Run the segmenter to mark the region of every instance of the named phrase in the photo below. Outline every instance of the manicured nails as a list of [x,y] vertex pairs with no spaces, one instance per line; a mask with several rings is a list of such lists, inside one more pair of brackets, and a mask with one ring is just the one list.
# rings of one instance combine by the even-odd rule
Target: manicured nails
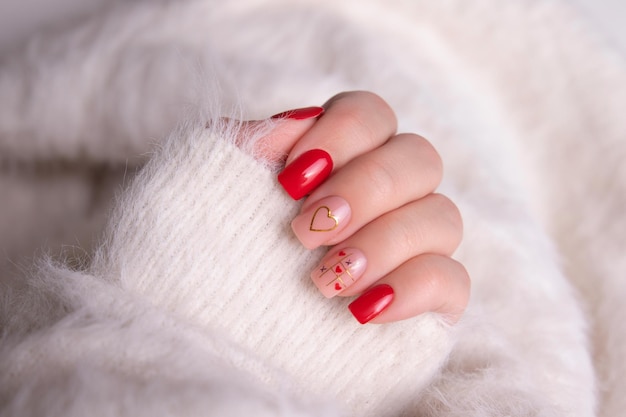
[[348,306],[352,314],[362,325],[372,320],[385,310],[392,302],[394,298],[394,292],[392,287],[386,284],[382,284],[371,288],[365,292],[355,300]]
[[[294,200],[298,200],[308,194],[325,180],[331,174],[333,167],[333,163],[329,154],[325,151],[319,149],[316,149],[305,152],[289,164],[278,176],[278,180],[286,191]],[[320,117],[325,111],[323,107],[316,106],[290,110],[271,116],[271,119],[281,119],[304,120]]]
[[318,201],[310,206],[303,212],[293,219],[291,226],[296,236],[305,247],[309,249],[313,249],[328,242],[340,232],[346,226],[350,219],[351,215],[351,210],[347,201],[340,197],[336,196],[331,196]]
[[299,108],[279,113],[272,116],[271,115],[271,119],[283,119],[304,120],[314,118],[321,116],[324,112],[324,108],[322,107],[315,106],[313,107]]
[[283,187],[294,200],[298,200],[306,195],[314,189],[326,179],[332,171],[333,167],[333,163],[331,157],[326,151],[319,149],[314,149],[306,152],[301,155],[289,164],[278,176],[278,180]]
[[314,283],[325,297],[331,298],[338,294],[350,286],[361,277],[366,267],[367,262],[363,253],[357,249],[348,248],[330,252],[324,258],[315,270],[311,273],[311,277]]

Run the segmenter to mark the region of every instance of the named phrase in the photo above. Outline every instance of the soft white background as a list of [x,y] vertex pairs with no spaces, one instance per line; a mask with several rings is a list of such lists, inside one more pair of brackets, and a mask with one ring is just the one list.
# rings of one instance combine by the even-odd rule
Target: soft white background
[[[7,51],[11,46],[25,39],[34,32],[42,28],[58,26],[96,10],[100,7],[116,0],[0,0],[0,54]],[[605,29],[607,38],[618,45],[626,53],[626,27],[624,23],[626,15],[626,3],[622,0],[572,0],[572,3],[584,10],[586,15]]]
[[[621,111],[625,107],[623,86],[626,84],[622,67],[611,67],[613,56],[604,57],[603,50],[594,51],[594,48],[605,46],[605,42],[587,42],[585,37],[577,34],[576,27],[569,26],[581,24],[578,19],[571,23],[567,18],[569,11],[561,5],[566,2],[582,9],[583,13],[572,13],[577,17],[582,14],[589,17],[593,28],[603,28],[600,34],[618,45],[624,45],[619,27],[604,23],[604,19],[619,23],[618,14],[614,9],[601,9],[610,4],[571,3],[572,0],[545,0],[546,4],[556,7],[532,7],[541,0],[522,0],[505,4],[514,4],[510,9],[502,8],[504,3],[491,0],[476,2],[483,6],[474,8],[475,12],[452,17],[457,10],[445,6],[422,15],[418,12],[407,16],[414,20],[398,19],[398,14],[391,14],[384,20],[384,1],[374,10],[378,13],[353,19],[333,19],[336,17],[333,13],[321,15],[325,22],[336,22],[327,26],[329,34],[338,34],[344,22],[363,29],[365,21],[372,22],[371,16],[377,16],[377,21],[384,21],[384,32],[388,43],[376,41],[379,34],[372,30],[365,36],[341,38],[334,48],[317,48],[317,56],[311,48],[300,48],[305,51],[300,57],[305,60],[304,65],[310,65],[314,80],[325,80],[330,59],[337,59],[337,51],[345,50],[346,45],[365,45],[363,52],[342,61],[336,67],[341,74],[358,74],[359,80],[377,80],[372,85],[375,91],[387,91],[399,101],[406,96],[404,82],[397,82],[396,72],[381,76],[379,60],[384,57],[397,64],[397,74],[405,78],[415,92],[421,85],[428,88],[423,105],[415,107],[408,100],[403,107],[403,117],[413,121],[414,126],[439,126],[439,123],[430,121],[436,118],[439,107],[444,109],[439,132],[433,132],[433,137],[439,137],[442,144],[448,146],[448,154],[458,158],[452,166],[456,167],[456,178],[463,178],[463,184],[479,184],[477,194],[468,196],[471,201],[482,201],[468,211],[479,219],[488,219],[494,213],[493,235],[484,235],[486,227],[491,227],[491,222],[471,220],[467,222],[475,230],[467,235],[476,237],[467,247],[466,259],[472,261],[475,268],[490,273],[482,280],[482,286],[474,286],[483,292],[474,292],[482,295],[479,299],[484,302],[475,311],[473,323],[464,329],[474,337],[460,339],[466,349],[459,349],[456,358],[455,372],[460,372],[451,386],[446,375],[441,385],[436,385],[431,389],[433,401],[440,402],[440,397],[457,402],[460,411],[468,401],[495,406],[499,402],[488,400],[494,397],[492,391],[497,393],[498,398],[504,398],[521,405],[543,407],[543,404],[552,404],[548,397],[554,395],[558,404],[580,404],[575,410],[591,408],[592,379],[580,324],[583,324],[571,292],[561,291],[566,284],[551,250],[546,250],[548,240],[533,221],[531,214],[525,214],[524,205],[517,204],[537,198],[537,212],[545,213],[542,218],[559,220],[554,222],[555,232],[562,240],[564,249],[568,249],[566,261],[580,283],[581,294],[591,301],[604,300],[597,306],[598,313],[593,317],[594,331],[605,338],[597,342],[598,351],[607,353],[606,360],[598,361],[598,374],[603,377],[601,383],[616,387],[614,396],[617,397],[607,406],[617,411],[605,415],[622,417],[626,405],[621,394],[625,391],[622,377],[625,373],[623,351],[623,253],[617,251],[623,246],[624,228],[620,228],[620,222],[612,219],[622,219],[624,204],[607,204],[624,202],[620,197],[626,195],[618,177],[611,182],[611,176],[621,172],[617,169],[622,162],[617,160],[625,136]],[[120,102],[118,95],[101,94],[111,77],[102,77],[100,84],[94,88],[92,74],[106,65],[107,70],[102,72],[122,80],[121,88],[114,91],[126,91],[123,87],[137,87],[139,80],[144,80],[145,71],[121,72],[132,75],[130,78],[117,77],[119,65],[128,62],[126,53],[139,50],[128,45],[130,40],[133,45],[145,45],[143,38],[116,37],[116,28],[132,26],[131,22],[141,22],[141,14],[131,14],[131,21],[112,19],[109,30],[96,31],[90,41],[76,47],[79,59],[97,57],[93,62],[94,71],[88,71],[78,84],[73,72],[67,70],[75,67],[75,61],[61,61],[60,65],[51,65],[43,59],[40,71],[23,72],[31,77],[21,77],[21,66],[15,65],[14,78],[5,78],[0,90],[4,96],[13,97],[9,92],[18,91],[13,95],[21,99],[20,80],[36,80],[23,89],[29,105],[13,105],[13,102],[4,100],[5,106],[0,114],[13,116],[10,120],[26,120],[17,126],[33,126],[44,132],[43,137],[55,139],[62,151],[73,146],[67,139],[67,133],[79,132],[75,137],[84,137],[93,155],[108,154],[112,142],[117,143],[120,149],[127,149],[125,138],[148,138],[155,137],[141,132],[136,134],[137,121],[143,114],[165,114],[163,111],[148,112],[150,108],[145,104],[156,103],[161,109],[169,108],[170,98],[194,81],[192,77],[180,77],[169,66],[153,65],[152,55],[137,55],[144,58],[138,62],[156,69],[171,82],[157,83],[158,100],[145,100],[154,92],[148,87],[142,90],[143,94],[133,94],[135,98],[131,107],[115,105]],[[198,244],[189,244],[188,247],[203,253],[200,257],[193,251],[180,258],[167,251],[181,246],[167,243],[169,239],[162,239],[165,233],[153,233],[155,243],[151,250],[134,240],[130,246],[124,244],[125,238],[111,253],[119,254],[119,265],[105,276],[115,276],[119,270],[137,272],[124,278],[124,283],[128,283],[130,298],[134,293],[153,301],[155,305],[165,305],[166,311],[179,311],[181,316],[199,324],[198,314],[206,300],[231,300],[232,296],[216,296],[214,289],[218,287],[229,291],[247,290],[244,300],[257,299],[258,293],[254,287],[242,285],[236,288],[220,285],[220,281],[201,278],[201,270],[213,269],[214,264],[231,270],[239,265],[230,263],[240,259],[234,255],[228,261],[213,262],[228,248],[222,247],[205,250],[203,229],[197,235]],[[195,31],[193,26],[189,32],[194,35],[207,33],[205,36],[189,36],[202,50],[206,38],[233,40],[228,42],[215,42],[220,47],[220,56],[241,56],[249,52],[251,43],[274,34],[277,23],[282,23],[285,15],[270,14],[268,19],[255,19],[256,16],[247,15],[222,26],[220,31],[210,32],[207,29],[217,26],[215,21],[205,23],[209,19],[197,18],[196,9],[188,9],[189,14],[173,14],[173,8],[163,8],[159,20],[151,21],[152,28],[168,28],[167,23],[175,21],[180,29],[190,27],[179,22],[195,21],[199,29],[207,32]],[[44,8],[34,6],[34,1],[18,3],[14,0],[11,3],[0,1],[0,26],[10,34],[4,37],[5,50],[16,48],[22,38],[37,27],[62,24],[62,20],[72,20],[89,12],[102,3],[93,0],[78,2],[78,7],[72,7],[73,1],[46,0]],[[34,378],[24,363],[42,364],[42,359],[10,361],[12,357],[1,355],[7,364],[16,363],[13,368],[20,372],[0,372],[0,375],[10,375],[10,385],[16,387],[27,386],[35,399],[39,392],[50,393],[59,402],[75,397],[70,390],[46,382],[59,373],[50,373],[51,377]],[[442,48],[423,41],[425,54],[397,53],[412,49],[406,47],[404,34],[410,39],[411,30],[404,31],[398,23],[404,22],[407,29],[442,22],[439,30],[448,32],[451,46],[448,47],[448,54],[442,54]],[[185,162],[194,157],[204,169],[211,168],[212,164],[202,164],[195,152],[183,153],[186,148],[181,145],[181,158],[170,158],[165,154],[168,163],[158,177],[179,179],[200,175],[196,165],[190,166]],[[275,303],[281,307],[274,317],[281,317],[282,329],[306,329],[296,315],[288,313],[291,306],[302,304],[297,280],[291,280],[291,294],[285,298],[284,288],[271,292],[290,303]],[[153,223],[140,209],[122,210],[126,222],[111,221],[121,236],[143,236],[133,230],[143,230],[138,224]],[[248,81],[241,85],[259,85],[259,81],[270,78],[254,64],[269,54],[262,47],[255,58],[236,67],[238,78]],[[147,264],[156,271],[200,271],[185,281],[191,284],[181,288],[182,296],[173,297],[171,289],[179,280],[166,281],[145,273]],[[52,353],[50,362],[67,364],[71,372],[91,376],[83,372],[82,367],[75,370],[73,358],[85,358],[84,344],[73,345],[73,351],[62,349],[63,343],[55,342],[58,347],[56,357]],[[82,190],[91,190],[91,183],[67,180],[70,197],[76,195],[76,212],[83,213],[82,207],[88,207],[90,213],[95,205],[89,205],[89,194]],[[181,375],[188,375],[187,370],[197,370],[197,363],[203,363],[197,356],[178,355],[179,349],[166,349],[174,360],[160,361],[169,364],[170,362],[181,364]],[[271,326],[270,332],[260,331],[258,338],[248,338],[243,330],[259,326],[254,320],[235,327],[240,330],[238,338],[244,347],[252,350],[264,334],[276,334],[276,326]],[[492,373],[490,368],[487,373],[492,379],[490,385],[467,383],[467,378],[476,378],[474,373],[467,370],[484,364],[498,364]],[[235,322],[240,317],[232,311],[225,314],[221,309],[204,308],[208,317],[201,321],[204,324],[223,323],[223,316]],[[381,359],[391,361],[404,372],[414,371],[395,355],[382,355],[371,362],[360,353],[353,356],[363,360],[363,364],[377,363],[379,369],[386,369],[380,364]],[[162,320],[143,312],[153,327],[148,327],[150,333],[169,338],[179,344],[185,344],[175,331],[169,336],[164,335]],[[42,345],[49,351],[47,341],[28,335],[28,342],[38,349],[18,345],[14,354],[21,359],[25,353],[36,355]],[[266,90],[255,89],[246,101],[262,103],[265,107],[265,91],[271,91],[285,82],[282,76],[274,78],[275,84],[264,86]],[[90,108],[86,104],[94,102],[94,97],[107,99],[106,104],[98,108],[111,109],[99,116],[97,128],[94,127],[95,117],[85,117]],[[145,187],[140,183],[137,188],[146,197],[132,207],[155,207],[152,199],[163,195],[151,191],[156,187]],[[293,357],[300,349],[290,349],[289,343],[283,346],[283,354],[271,353],[296,367],[307,362]],[[113,310],[107,302],[100,302],[101,298],[91,296],[93,294],[101,295],[101,287],[96,287],[91,294],[85,291],[84,300],[96,299],[104,317],[110,317]],[[318,82],[301,83],[301,78],[293,78],[291,86],[300,82],[305,88],[298,92],[310,98],[313,94],[322,95]],[[75,340],[93,345],[92,339],[62,337],[44,328],[41,337],[53,341]],[[111,141],[119,136],[112,130],[110,120],[128,121],[128,134],[120,135],[120,141]],[[308,269],[298,261],[288,265],[278,256],[272,256],[285,269],[284,275],[306,275],[294,273],[295,268]],[[143,349],[127,349],[126,344],[112,343],[117,346],[120,356],[129,358],[128,354],[134,352],[142,358],[146,356]],[[191,293],[196,282],[207,286],[201,288],[204,294],[211,294],[211,297],[195,296],[192,304],[186,295]],[[484,259],[480,254],[491,253],[494,259],[512,255],[510,263],[497,262],[495,265]],[[282,53],[270,69],[279,68],[286,60],[288,48],[276,48]],[[431,65],[430,73],[427,66],[413,65],[424,72],[404,71],[410,64],[435,61],[437,65]],[[68,295],[78,291],[75,284],[80,278],[68,272],[74,281],[67,280]],[[180,195],[190,196],[195,208],[207,207],[208,203],[199,203],[194,193],[180,191]],[[494,37],[489,27],[510,27],[506,32],[507,36]],[[569,385],[578,387],[561,391],[553,383],[555,376]],[[237,310],[237,306],[254,304],[254,307],[261,309],[269,304],[265,302],[258,303],[229,303],[229,308]],[[91,324],[93,320],[88,321],[93,337],[101,340],[102,328]],[[307,46],[318,40],[314,35],[317,26],[311,25],[311,32],[306,32]],[[28,136],[13,136],[27,139],[14,142],[27,149],[30,148],[40,151],[29,143]],[[315,1],[317,3],[326,3],[329,11],[336,11],[337,0]],[[153,339],[143,338],[145,331],[137,332],[137,347]],[[260,198],[247,196],[251,201],[267,210],[269,206]],[[473,62],[473,74],[457,62],[463,63],[462,57]],[[451,132],[472,132],[469,142],[462,140],[465,135],[444,134],[450,129]],[[299,314],[319,317],[310,308],[298,307]],[[333,371],[337,370],[350,382],[351,373],[343,372],[344,367],[327,366]],[[509,393],[531,393],[528,401],[516,401],[517,396]],[[310,15],[302,13],[291,27],[300,27],[300,24]],[[615,189],[620,191],[613,199],[604,191],[613,189],[608,186],[615,183]],[[468,169],[476,160],[488,162],[480,169]],[[189,210],[183,204],[172,214],[185,213],[183,217],[188,217]],[[500,204],[492,211],[484,212],[490,201],[497,201]],[[423,360],[423,355],[414,355],[411,349],[406,356],[412,360]],[[172,175],[173,170],[186,166],[185,175]],[[216,7],[225,0],[200,0]],[[499,237],[504,232],[510,245],[501,245]],[[615,147],[615,158],[607,158],[606,150]],[[541,294],[550,292],[550,303],[542,302]],[[600,279],[585,280],[589,269]],[[39,366],[40,372],[55,371],[56,367]],[[54,122],[49,124],[39,123],[42,114]],[[263,239],[272,240],[273,233],[258,233]],[[72,105],[58,105],[67,102],[67,91],[71,91]],[[161,259],[163,266],[155,269],[152,259]],[[399,381],[394,372],[378,373]],[[519,184],[528,184],[528,196],[523,198],[524,192]],[[191,231],[198,232],[197,224],[186,222]],[[67,122],[77,121],[79,127],[70,130]],[[530,172],[527,183],[521,179],[522,171]],[[157,392],[178,391],[166,385]],[[178,53],[166,55],[172,61],[180,59]],[[431,97],[445,98],[437,107]],[[584,262],[588,259],[598,259],[597,266]],[[101,53],[114,47],[113,57]],[[275,323],[273,320],[261,320],[263,325],[268,326]],[[288,5],[292,0],[278,0],[276,4]],[[178,34],[185,30],[173,31],[172,39],[178,40]],[[61,80],[61,83],[50,82],[49,73],[54,72],[53,80]],[[294,375],[313,375],[313,372],[293,372]],[[119,300],[113,285],[111,299]],[[598,208],[598,201],[606,202],[607,208]],[[50,274],[50,282],[57,282],[57,275]],[[372,338],[377,343],[385,343],[382,337]],[[206,264],[198,264],[195,260],[207,258]],[[255,261],[246,261],[247,267],[255,267]],[[176,279],[177,273],[160,273]],[[296,251],[286,247],[285,253],[292,255]],[[32,302],[32,305],[48,307],[42,302]],[[159,44],[167,48],[169,37]],[[355,72],[351,69],[358,65],[364,70]],[[46,187],[49,196],[57,189]],[[589,219],[579,226],[576,219]],[[325,326],[312,326],[314,329],[331,329]],[[105,346],[106,357],[114,357]],[[126,386],[124,378],[115,386]],[[171,189],[183,190],[174,182]],[[83,360],[81,363],[102,362],[95,360]],[[378,383],[380,378],[370,378],[371,383]],[[325,84],[326,90],[334,86],[332,82]],[[459,152],[458,145],[471,152]],[[250,314],[251,321],[262,314]],[[434,336],[426,339],[432,347]],[[541,190],[541,195],[532,194],[532,190]],[[295,37],[291,45],[301,45]],[[511,54],[498,54],[506,48]],[[269,210],[288,216],[282,210]],[[38,55],[31,56],[33,62],[37,63]],[[4,55],[2,61],[6,63],[10,55]],[[485,184],[494,186],[483,187],[483,178],[488,180]],[[274,340],[286,340],[286,337],[273,337]],[[526,151],[517,158],[518,149]],[[122,161],[125,154],[121,150],[119,160]],[[213,313],[220,315],[219,319],[208,315]],[[420,378],[429,372],[417,372]],[[27,311],[29,318],[38,314]],[[563,20],[556,13],[566,13]],[[512,165],[520,164],[518,169],[510,169]],[[451,2],[458,7],[463,1]],[[378,374],[367,366],[371,375]],[[280,199],[269,199],[279,205]],[[482,342],[488,339],[492,348]],[[148,343],[160,349],[159,343]],[[274,272],[273,266],[268,265],[268,271]],[[359,4],[359,0],[354,0],[348,4]],[[426,10],[431,2],[423,2]],[[210,177],[202,175],[210,185]],[[359,346],[352,338],[351,346]],[[508,306],[504,315],[501,306]],[[271,342],[262,345],[271,349]],[[111,264],[117,265],[117,255]],[[149,368],[161,368],[150,363]],[[242,221],[249,221],[249,217],[243,216]],[[305,343],[308,339],[294,338]],[[192,50],[188,56],[197,57]],[[64,209],[65,206],[57,205],[54,208]],[[517,213],[524,212],[519,221]],[[441,353],[436,347],[428,349]],[[321,385],[326,378],[317,379]],[[290,72],[296,74],[297,65]],[[59,132],[55,135],[48,134],[49,131]],[[172,220],[158,225],[172,224]],[[153,378],[160,385],[161,378]],[[454,395],[440,395],[443,391]],[[161,184],[160,179],[150,184]],[[252,187],[263,192],[263,187]],[[564,233],[575,228],[575,233]],[[48,116],[54,110],[63,110]],[[376,353],[376,347],[367,351]],[[323,344],[325,349],[334,345]],[[257,27],[250,23],[261,22]],[[272,43],[281,38],[271,38]],[[152,118],[160,123],[162,118]],[[155,121],[145,126],[157,125]],[[586,374],[580,378],[581,369]],[[596,36],[597,30],[588,35]],[[285,317],[289,317],[290,323],[285,322]],[[92,40],[104,40],[103,44]],[[520,248],[518,254],[512,248]],[[310,340],[324,340],[324,338],[314,338]],[[203,195],[214,197],[210,192]],[[493,281],[499,285],[489,286]],[[247,277],[247,272],[238,275]],[[594,415],[591,412],[579,415]],[[496,177],[499,181],[488,181]],[[490,199],[482,202],[486,195]],[[538,201],[545,195],[545,201]],[[222,208],[229,211],[229,205]],[[61,210],[67,216],[68,210]],[[213,239],[225,245],[220,239]],[[367,48],[376,44],[377,48]],[[137,63],[129,68],[137,68]],[[102,182],[94,182],[94,187]],[[613,217],[604,213],[614,213]],[[606,271],[606,279],[601,279]],[[315,353],[321,357],[319,349]],[[175,139],[171,142],[180,145]],[[104,271],[105,267],[95,268]],[[597,186],[607,184],[606,188]],[[115,0],[115,1],[133,1],[133,0]],[[338,82],[337,85],[349,85]],[[191,138],[183,134],[182,138]],[[528,262],[528,260],[537,260],[537,262]],[[46,147],[39,154],[44,154]],[[114,362],[124,364],[116,359]],[[41,189],[45,188],[36,182]]]

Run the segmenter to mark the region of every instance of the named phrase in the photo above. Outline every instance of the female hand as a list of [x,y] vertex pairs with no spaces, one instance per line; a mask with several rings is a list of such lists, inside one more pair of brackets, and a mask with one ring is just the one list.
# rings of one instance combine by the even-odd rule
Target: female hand
[[286,167],[279,175],[279,180],[290,195],[297,199],[310,192],[292,226],[294,233],[305,247],[312,249],[322,245],[333,246],[310,276],[325,297],[342,296],[359,296],[348,307],[359,322],[383,323],[401,320],[427,312],[443,314],[452,323],[458,320],[469,301],[470,281],[465,268],[451,257],[462,239],[462,221],[458,209],[450,199],[435,192],[442,178],[442,163],[439,155],[427,140],[415,134],[396,134],[397,123],[395,115],[387,103],[374,94],[365,92],[347,92],[333,97],[321,108],[298,109],[275,116],[283,131],[302,132],[283,136],[274,143],[288,153]]

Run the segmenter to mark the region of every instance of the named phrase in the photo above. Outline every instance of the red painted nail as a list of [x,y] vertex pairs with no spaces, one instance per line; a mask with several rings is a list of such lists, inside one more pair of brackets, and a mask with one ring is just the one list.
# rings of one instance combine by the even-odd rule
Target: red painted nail
[[318,149],[314,149],[306,152],[301,155],[289,164],[278,176],[278,180],[290,196],[295,200],[302,198],[324,181],[330,174],[333,168],[333,163],[331,157],[326,151]]
[[298,120],[304,120],[318,117],[322,115],[325,111],[323,107],[310,107],[295,109],[279,113],[275,115],[271,116],[271,119],[282,119],[284,118]]
[[386,284],[381,284],[370,289],[364,293],[348,306],[355,318],[363,325],[376,317],[390,305],[394,298],[394,292],[392,287]]

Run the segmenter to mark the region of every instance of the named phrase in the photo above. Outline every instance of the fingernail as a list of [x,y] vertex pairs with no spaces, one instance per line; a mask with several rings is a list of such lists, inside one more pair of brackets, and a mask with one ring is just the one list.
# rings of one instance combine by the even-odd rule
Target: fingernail
[[326,179],[332,171],[333,167],[333,163],[331,157],[326,151],[319,149],[315,149],[305,152],[289,164],[278,176],[278,180],[289,195],[295,200],[302,198],[314,189]]
[[334,196],[325,198],[310,206],[307,210],[296,217],[291,224],[293,231],[302,244],[309,249],[313,249],[327,242],[339,233],[348,224],[351,214],[351,210],[347,201],[340,197]]
[[365,292],[348,306],[354,317],[362,324],[369,322],[381,313],[390,305],[394,298],[394,292],[392,287],[386,284],[382,284],[371,288]]
[[338,294],[350,286],[361,277],[365,269],[367,261],[364,254],[360,250],[349,248],[333,251],[324,257],[319,266],[311,273],[311,277],[314,283],[325,297],[331,298]]
[[323,107],[314,106],[312,107],[301,108],[285,111],[271,116],[271,119],[285,119],[304,120],[314,118],[321,116],[325,111]]

